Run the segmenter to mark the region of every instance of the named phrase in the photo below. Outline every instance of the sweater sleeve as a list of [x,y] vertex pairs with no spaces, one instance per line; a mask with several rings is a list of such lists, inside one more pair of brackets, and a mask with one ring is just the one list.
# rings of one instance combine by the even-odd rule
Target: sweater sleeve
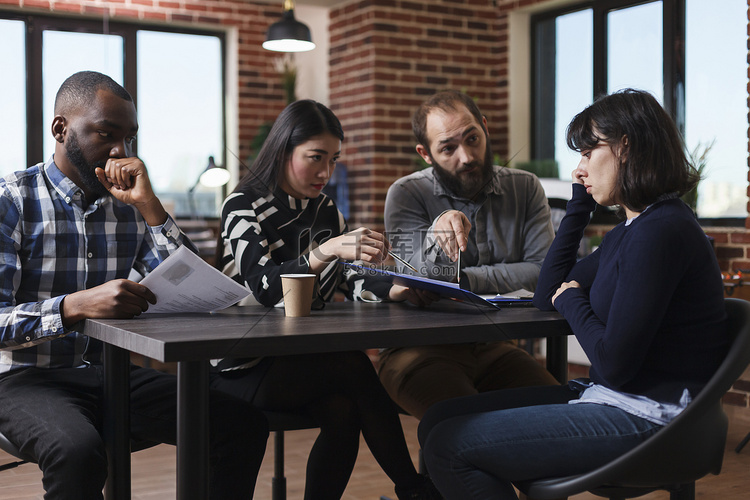
[[590,216],[596,205],[592,197],[587,193],[583,185],[574,182],[572,186],[572,197],[566,208],[566,214],[561,222],[556,236],[542,265],[533,301],[534,305],[541,310],[555,310],[550,300],[554,294],[563,282],[569,281],[569,276],[576,265],[580,268],[576,271],[582,280],[588,275],[590,281],[595,273],[598,257],[598,251],[576,264],[577,254],[584,231],[590,220]]

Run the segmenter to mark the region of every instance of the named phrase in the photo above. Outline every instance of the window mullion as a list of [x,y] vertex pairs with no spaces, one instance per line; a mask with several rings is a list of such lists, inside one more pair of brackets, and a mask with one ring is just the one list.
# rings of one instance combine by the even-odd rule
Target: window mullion
[[686,21],[685,8],[685,0],[663,0],[663,17],[664,103],[666,110],[671,114],[681,132],[684,136],[685,130],[685,25]]
[[531,132],[532,142],[532,158],[538,160],[553,159],[555,146],[555,102],[556,96],[555,89],[556,83],[555,52],[556,34],[555,19],[538,22],[534,26],[532,35],[534,39],[532,45],[534,49],[531,55],[534,87],[534,98],[532,102],[532,112],[536,119],[532,121],[533,127]]
[[607,79],[608,65],[607,57],[608,49],[607,24],[607,19],[608,9],[604,8],[600,3],[593,4],[593,65],[594,63],[593,74],[594,80],[593,85],[594,99],[599,96],[607,93],[608,85]]
[[26,167],[45,160],[43,150],[44,134],[46,130],[43,123],[43,111],[42,96],[43,92],[42,81],[42,29],[33,17],[25,18],[26,26],[26,68],[27,76],[26,88],[27,140]]
[[[129,26],[120,28],[124,41],[123,45],[124,49],[123,59],[124,63],[124,86],[129,92],[133,98],[134,103],[138,110],[137,67],[137,28]],[[136,140],[133,146],[133,154],[137,156],[138,152],[138,145]]]

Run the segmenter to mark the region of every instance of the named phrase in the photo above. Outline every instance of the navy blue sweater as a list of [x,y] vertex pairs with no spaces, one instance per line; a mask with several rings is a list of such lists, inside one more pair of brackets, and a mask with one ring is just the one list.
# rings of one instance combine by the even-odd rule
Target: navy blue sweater
[[[643,395],[660,402],[677,402],[686,387],[694,397],[717,369],[727,352],[729,341],[725,331],[725,314],[721,275],[713,249],[690,209],[680,199],[667,199],[653,204],[627,226],[622,222],[606,234],[598,250],[576,263],[578,246],[596,204],[581,184],[573,184],[573,195],[554,241],[544,262],[533,302],[542,310],[557,309],[567,320],[591,363],[590,376],[593,381],[618,391]],[[569,288],[557,298],[553,307],[550,300],[561,283],[575,279],[583,288]]]

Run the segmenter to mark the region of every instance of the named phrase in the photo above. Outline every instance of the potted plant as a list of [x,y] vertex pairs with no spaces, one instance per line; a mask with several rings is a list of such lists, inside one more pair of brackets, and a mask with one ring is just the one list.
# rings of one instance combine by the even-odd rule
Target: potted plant
[[[693,150],[688,152],[688,160],[698,174],[700,179],[702,179],[706,168],[708,155],[715,143],[715,139],[705,146],[699,142]],[[698,195],[698,186],[697,184],[693,189],[682,196],[682,200],[695,212],[697,211]]]

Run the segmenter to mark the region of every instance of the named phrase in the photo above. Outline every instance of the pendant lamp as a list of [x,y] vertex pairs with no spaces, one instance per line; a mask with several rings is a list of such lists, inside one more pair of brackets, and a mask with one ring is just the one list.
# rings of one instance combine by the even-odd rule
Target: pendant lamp
[[311,33],[309,27],[295,19],[294,14],[294,4],[293,0],[285,0],[284,5],[284,10],[281,20],[271,25],[267,31],[266,40],[261,46],[265,49],[280,52],[302,52],[314,49],[315,45],[312,41]]

